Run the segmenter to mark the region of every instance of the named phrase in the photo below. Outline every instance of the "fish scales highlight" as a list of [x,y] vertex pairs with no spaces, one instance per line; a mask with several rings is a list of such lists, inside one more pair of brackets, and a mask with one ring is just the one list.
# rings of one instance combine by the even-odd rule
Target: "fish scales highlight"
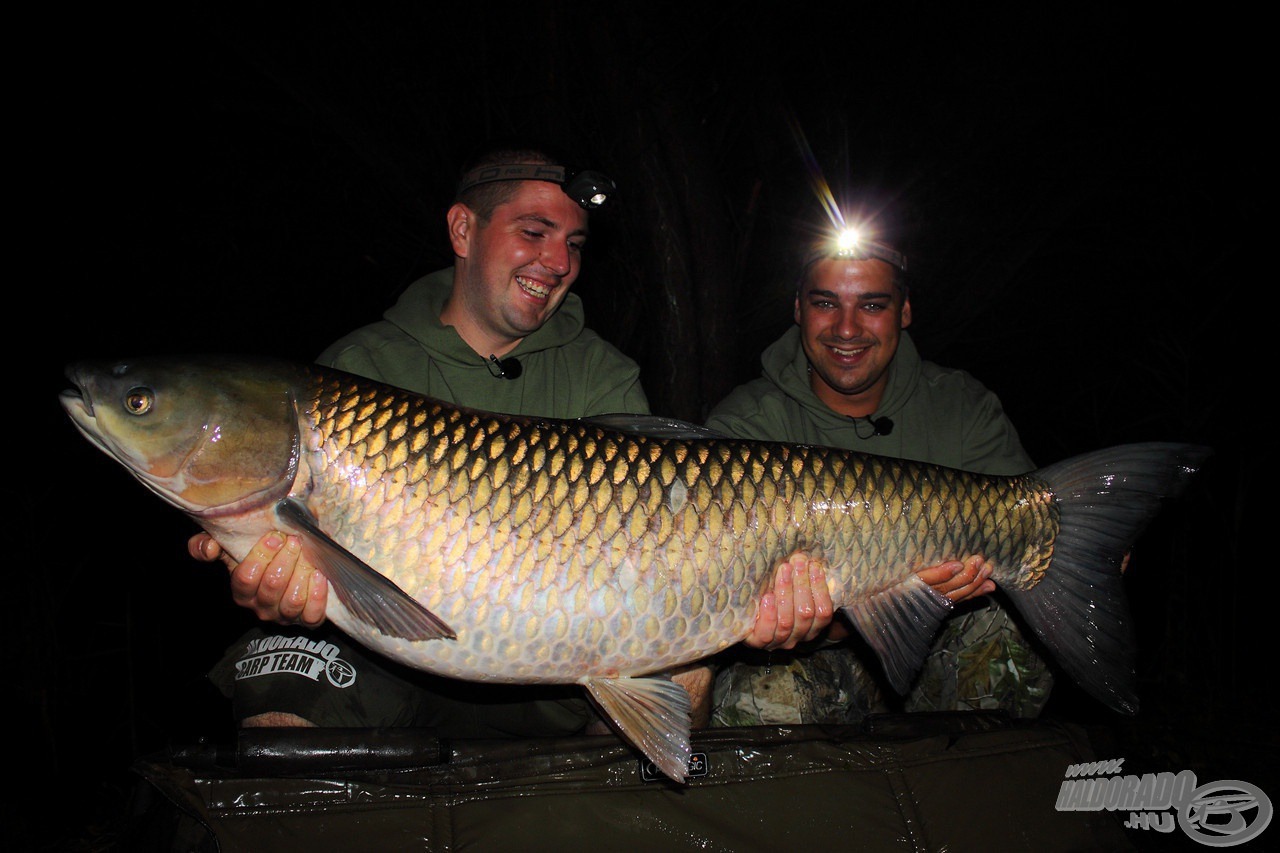
[[837,605],[889,588],[918,568],[970,553],[983,553],[1006,583],[1034,584],[1034,568],[1047,562],[1056,525],[1051,501],[1030,478],[991,478],[821,448],[728,440],[651,439],[568,421],[542,421],[474,412],[387,388],[316,376],[311,397],[314,434],[307,445],[323,460],[311,472],[316,484],[307,501],[329,532],[458,631],[458,641],[415,651],[452,674],[471,679],[565,682],[583,674],[636,675],[662,670],[729,646],[746,635],[775,562],[800,547],[826,556]]

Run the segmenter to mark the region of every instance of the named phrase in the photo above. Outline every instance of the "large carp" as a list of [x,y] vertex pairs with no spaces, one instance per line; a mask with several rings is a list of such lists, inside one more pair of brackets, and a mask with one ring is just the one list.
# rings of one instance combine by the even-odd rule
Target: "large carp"
[[1120,576],[1121,559],[1165,498],[1179,492],[1207,455],[1207,449],[1185,444],[1137,444],[1091,453],[1021,476],[995,477],[828,448],[722,438],[692,425],[651,420],[643,431],[623,430],[609,418],[574,421],[510,416],[463,408],[317,365],[205,356],[72,366],[61,403],[81,433],[158,495],[190,516],[238,560],[269,529],[301,534],[305,556],[331,581],[327,617],[360,643],[410,666],[459,679],[492,682],[581,684],[618,731],[671,778],[684,781],[689,750],[689,696],[664,673],[746,638],[775,562],[800,547],[825,556],[830,595],[877,651],[895,688],[908,689],[950,604],[913,574],[923,567],[972,554],[984,554],[996,581],[1073,679],[1120,712],[1135,712],[1134,648]]

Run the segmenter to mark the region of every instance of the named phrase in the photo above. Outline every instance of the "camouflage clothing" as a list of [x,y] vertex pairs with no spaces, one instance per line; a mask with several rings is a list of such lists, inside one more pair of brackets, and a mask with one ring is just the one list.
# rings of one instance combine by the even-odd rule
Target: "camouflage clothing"
[[752,654],[743,647],[747,660],[739,660],[721,669],[714,684],[712,726],[741,726],[765,724],[800,724],[805,723],[856,724],[867,714],[892,710],[885,701],[885,694],[872,673],[876,670],[860,665],[854,650],[843,644],[795,654],[782,652]]
[[900,699],[885,683],[876,656],[857,639],[804,652],[758,652],[742,647],[722,656],[714,685],[712,726],[818,723],[827,724],[858,724],[867,714],[899,711],[1004,710],[1014,717],[1037,717],[1048,698],[1054,678],[1046,663],[1026,641],[1008,611],[987,598],[959,609],[945,624],[910,694]]
[[[772,723],[857,723],[868,713],[890,710],[909,711],[1003,709],[1018,717],[1037,717],[1048,699],[1053,676],[997,596],[963,604],[945,623],[909,696],[899,697],[882,683],[881,665],[860,640],[800,653],[774,652],[766,659],[735,649],[720,658],[713,696],[712,725],[744,725]],[[762,354],[763,376],[736,389],[712,411],[707,426],[735,437],[835,446],[888,457],[908,459],[995,475],[1021,474],[1034,468],[995,394],[964,371],[943,368],[921,359],[908,334],[903,332],[881,404],[873,416],[892,419],[891,431],[868,430],[830,409],[812,393],[798,328],[794,327]]]
[[907,711],[970,710],[1004,709],[1013,717],[1037,717],[1047,701],[1053,682],[1052,674],[1044,660],[1027,641],[1008,610],[988,598],[974,603],[978,606],[959,612],[948,619],[904,705]]

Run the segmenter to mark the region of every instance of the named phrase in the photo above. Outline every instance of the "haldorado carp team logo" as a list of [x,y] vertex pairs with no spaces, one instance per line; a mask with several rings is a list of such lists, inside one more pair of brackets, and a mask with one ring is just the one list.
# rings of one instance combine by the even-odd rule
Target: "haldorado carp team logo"
[[353,685],[357,674],[355,668],[348,662],[338,657],[340,649],[331,643],[320,640],[311,640],[301,637],[266,637],[251,641],[236,666],[236,681],[267,675],[290,674],[318,681],[322,674],[334,687],[345,688]]

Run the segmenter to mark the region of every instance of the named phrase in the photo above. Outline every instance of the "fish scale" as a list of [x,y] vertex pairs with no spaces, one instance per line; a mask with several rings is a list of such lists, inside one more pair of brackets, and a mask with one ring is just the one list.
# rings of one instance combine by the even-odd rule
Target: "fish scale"
[[995,581],[1068,673],[1092,694],[1124,714],[1136,711],[1131,632],[1120,572],[1124,555],[1166,498],[1181,493],[1210,452],[1196,445],[1150,442],[1094,451],[1018,477],[993,477],[830,448],[728,439],[690,424],[652,418],[611,416],[575,421],[517,417],[467,409],[318,366],[218,356],[71,366],[62,404],[82,435],[206,529],[236,560],[272,528],[301,536],[304,556],[330,580],[327,616],[357,641],[413,667],[474,681],[580,683],[618,732],[674,780],[685,780],[689,747],[689,698],[664,672],[714,654],[747,636],[776,563],[802,547],[825,557],[830,597],[876,651],[894,688],[907,691],[951,605],[914,575],[917,569],[973,554],[984,555]]
[[[311,464],[316,484],[308,501],[325,530],[369,565],[396,567],[390,579],[459,632],[457,642],[413,652],[415,659],[447,674],[473,679],[562,682],[593,674],[641,675],[683,663],[691,645],[709,655],[741,639],[776,560],[801,547],[826,557],[833,600],[847,602],[890,588],[914,570],[960,554],[983,552],[1001,583],[1027,585],[1019,575],[1030,551],[1027,530],[1042,530],[1050,542],[1058,529],[1044,499],[1045,487],[1032,480],[982,478],[910,463],[849,465],[843,450],[751,442],[664,440],[610,433],[582,422],[541,422],[473,412],[392,389],[321,374],[309,396],[318,462]],[[602,620],[607,631],[582,655],[549,660],[541,651],[585,630],[585,620]],[[511,641],[500,646],[478,640],[495,618],[500,630],[519,624]],[[511,519],[495,525],[491,506]],[[948,522],[958,515],[970,520],[964,527]]]
[[[519,424],[477,416],[464,420],[458,410],[440,405],[419,407],[395,394],[372,395],[353,385],[320,385],[313,396],[323,463],[312,466],[333,472],[333,501],[325,501],[326,487],[315,488],[312,503],[319,519],[339,542],[350,542],[354,553],[373,564],[416,565],[415,577],[392,574],[392,580],[433,610],[461,619],[459,647],[467,645],[461,625],[482,625],[494,610],[470,595],[471,617],[449,609],[445,600],[470,578],[469,585],[524,604],[532,611],[522,622],[524,645],[505,645],[510,661],[495,660],[490,644],[480,644],[461,656],[451,647],[446,657],[461,675],[564,681],[571,673],[554,669],[536,674],[527,663],[535,649],[564,639],[566,620],[550,620],[542,630],[537,623],[555,606],[587,602],[591,618],[606,620],[617,649],[607,656],[597,650],[595,665],[613,673],[637,665],[634,652],[677,624],[683,632],[712,629],[701,610],[682,613],[672,605],[686,595],[657,595],[668,602],[663,618],[631,619],[632,610],[644,611],[655,597],[650,587],[640,583],[639,556],[651,567],[655,551],[682,536],[693,559],[711,555],[710,543],[700,532],[699,507],[710,507],[713,488],[699,479],[705,459],[697,459],[684,444],[669,454],[654,446],[641,467],[633,464],[646,449],[636,442],[616,442],[583,429],[521,429]],[[415,535],[401,536],[389,517],[407,515],[399,501],[360,495],[363,479],[349,476],[350,470],[391,471],[411,489],[424,470],[420,458],[448,460],[450,475],[430,495],[448,502],[429,502],[420,529],[453,533],[447,540],[419,550]],[[517,506],[515,524],[532,516],[531,537],[495,537],[483,507],[492,504]],[[604,475],[612,469],[610,479],[635,496],[625,524]],[[682,482],[687,490],[679,501],[666,502],[652,484],[662,479],[664,490]],[[655,583],[698,583],[696,576],[672,570],[655,576]],[[668,653],[639,658],[639,667],[656,668],[672,664]],[[617,575],[599,557],[602,550],[619,553]],[[420,554],[424,551],[444,555],[424,572]],[[565,594],[550,598],[538,594],[555,583],[565,587]],[[362,527],[382,531],[375,544],[368,535],[346,533]],[[534,541],[542,546],[539,561],[525,560]],[[750,593],[746,573],[738,571],[738,587]],[[724,587],[719,584],[712,605],[723,606]],[[492,584],[490,578],[513,575],[510,585]],[[386,431],[391,412],[404,427]],[[737,596],[745,614],[749,593]],[[344,508],[359,511],[344,518]]]

